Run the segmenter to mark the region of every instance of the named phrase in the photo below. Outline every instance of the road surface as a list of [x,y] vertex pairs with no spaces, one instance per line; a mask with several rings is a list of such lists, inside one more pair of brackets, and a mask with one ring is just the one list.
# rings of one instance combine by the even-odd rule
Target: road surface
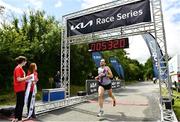
[[115,96],[117,100],[117,105],[114,107],[112,107],[111,100],[107,95],[107,93],[105,93],[105,99],[104,110],[105,112],[103,117],[97,117],[98,107],[97,98],[95,99],[90,100],[87,102],[72,106],[64,108],[54,111],[39,115],[37,119],[39,121],[44,121],[42,122],[49,121],[100,121],[159,121],[160,119],[160,113],[158,100],[159,90],[158,84],[154,84],[151,82],[140,82],[135,84],[127,86],[124,88],[119,89],[115,91],[114,92]]

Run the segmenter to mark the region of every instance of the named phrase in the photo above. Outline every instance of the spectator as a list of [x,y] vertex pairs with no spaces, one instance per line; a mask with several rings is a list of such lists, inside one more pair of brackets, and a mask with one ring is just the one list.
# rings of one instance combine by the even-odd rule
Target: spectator
[[23,56],[20,56],[15,59],[17,63],[17,65],[14,70],[13,76],[14,82],[13,80],[14,84],[14,91],[16,95],[16,100],[15,115],[15,119],[12,120],[12,122],[17,122],[22,120],[22,115],[24,104],[25,88],[25,81],[32,78],[30,77],[32,76],[25,76],[25,73],[22,67],[26,65],[27,61],[27,58]]
[[28,117],[28,119],[32,117],[32,118],[36,118],[35,113],[35,94],[37,93],[37,89],[36,85],[38,81],[38,78],[37,67],[36,63],[31,63],[29,67],[27,75],[29,76],[32,75],[33,77],[33,79],[31,80],[27,80],[30,82],[27,82],[26,97],[24,98],[28,99],[24,101],[26,102],[26,101],[28,102],[24,104],[27,104],[28,116],[27,119]]
[[61,86],[61,76],[60,71],[57,71],[57,73],[54,77],[54,81],[55,81],[56,88],[60,88]]

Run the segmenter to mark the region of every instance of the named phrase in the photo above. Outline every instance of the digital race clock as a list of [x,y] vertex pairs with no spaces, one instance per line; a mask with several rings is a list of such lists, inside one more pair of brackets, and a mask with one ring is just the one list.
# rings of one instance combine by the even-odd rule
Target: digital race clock
[[129,42],[128,38],[124,38],[122,39],[118,39],[106,41],[104,41],[92,43],[89,44],[89,50],[93,52],[96,51],[102,51],[115,49],[119,49],[128,48],[129,46]]

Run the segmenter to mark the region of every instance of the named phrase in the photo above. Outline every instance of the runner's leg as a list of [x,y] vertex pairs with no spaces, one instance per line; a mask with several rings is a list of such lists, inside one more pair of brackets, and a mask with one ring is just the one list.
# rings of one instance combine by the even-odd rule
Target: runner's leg
[[112,92],[112,88],[108,90],[109,97],[111,97],[113,101],[113,106],[116,106],[116,100]]
[[104,97],[103,99],[104,92],[104,88],[101,86],[99,86],[98,89],[98,101],[100,109],[98,114],[96,115],[99,117],[101,117],[103,114],[104,113],[103,109],[103,105]]
[[98,89],[98,101],[100,109],[103,109],[103,105],[104,97],[103,99],[104,92],[104,88],[101,86],[99,86]]

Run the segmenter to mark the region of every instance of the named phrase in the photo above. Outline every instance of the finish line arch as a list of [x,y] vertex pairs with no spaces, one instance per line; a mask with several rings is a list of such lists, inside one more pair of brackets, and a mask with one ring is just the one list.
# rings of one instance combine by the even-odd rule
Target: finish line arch
[[[69,97],[70,95],[70,45],[76,44],[89,43],[100,41],[107,41],[113,39],[118,39],[136,35],[141,35],[149,33],[153,33],[157,42],[155,50],[158,53],[157,49],[160,48],[162,52],[162,56],[157,55],[159,78],[160,99],[161,119],[163,121],[173,121],[174,119],[172,107],[170,109],[166,109],[164,105],[165,102],[171,102],[172,98],[171,97],[170,81],[168,67],[168,58],[166,41],[162,9],[161,0],[119,0],[101,5],[87,9],[63,16],[63,23],[64,29],[62,30],[61,49],[61,80],[64,88],[65,88],[68,95],[66,96]],[[167,94],[163,94],[162,88],[166,90]],[[163,77],[166,72],[168,74],[166,78]]]

